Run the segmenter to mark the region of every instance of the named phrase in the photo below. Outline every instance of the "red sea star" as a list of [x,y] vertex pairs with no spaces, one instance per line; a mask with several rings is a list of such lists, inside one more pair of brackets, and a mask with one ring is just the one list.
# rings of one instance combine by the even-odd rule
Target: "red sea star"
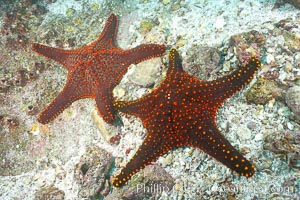
[[133,115],[141,119],[147,131],[146,138],[134,156],[114,179],[113,184],[116,188],[123,185],[137,172],[174,148],[185,146],[192,146],[202,150],[242,176],[251,177],[254,173],[254,166],[229,143],[218,129],[215,120],[216,114],[218,109],[224,101],[244,86],[250,81],[261,64],[258,59],[252,58],[245,64],[231,74],[213,81],[200,81],[182,70],[182,62],[177,51],[172,49],[169,56],[169,66],[166,79],[154,90],[149,94],[137,100],[129,102],[120,101],[116,101],[115,105],[118,110],[127,114]]
[[165,45],[148,44],[144,44],[128,50],[124,50],[116,46],[116,38],[118,22],[117,17],[113,14],[111,14],[106,23],[102,33],[97,40],[88,45],[79,48],[67,50],[54,48],[39,44],[33,44],[33,50],[42,55],[48,58],[56,61],[63,65],[68,71],[67,82],[63,90],[41,114],[38,119],[39,122],[45,124],[52,120],[73,102],[79,99],[86,98],[94,98],[96,102],[96,106],[99,114],[106,122],[111,124],[115,123],[117,118],[116,111],[113,105],[114,100],[112,90],[119,82],[125,73],[130,64],[136,64],[144,60],[159,56],[161,56],[165,51]]

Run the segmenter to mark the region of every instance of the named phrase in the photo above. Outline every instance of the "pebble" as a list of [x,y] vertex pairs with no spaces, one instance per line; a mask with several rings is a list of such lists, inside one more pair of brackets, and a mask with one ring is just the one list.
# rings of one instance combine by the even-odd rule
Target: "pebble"
[[268,54],[266,57],[267,64],[271,64],[271,63],[275,62],[275,59],[273,55],[272,54]]
[[185,46],[187,42],[187,40],[183,38],[182,38],[178,39],[178,41],[176,43],[176,47],[179,48]]
[[119,86],[116,86],[113,91],[114,96],[120,99],[121,98],[125,95],[126,92],[124,88]]
[[290,111],[288,107],[284,106],[286,107],[282,107],[278,109],[277,113],[281,116],[289,117],[288,116],[290,115]]
[[220,124],[220,128],[223,130],[227,130],[228,126],[228,123],[224,122],[221,122]]
[[267,51],[269,53],[274,53],[275,51],[275,49],[273,48],[268,48]]
[[181,190],[181,186],[178,184],[176,184],[175,183],[174,188],[176,191],[180,191]]
[[218,29],[223,29],[223,28],[226,24],[226,22],[223,17],[220,17],[216,19],[215,24],[215,28]]
[[34,181],[37,181],[40,177],[39,173],[38,175],[37,173],[33,178]]
[[262,133],[259,133],[255,135],[254,139],[255,141],[259,141],[263,140],[264,137]]
[[165,5],[169,4],[171,0],[162,0],[162,3]]
[[288,106],[297,117],[300,118],[300,86],[294,86],[290,88],[289,88],[286,94],[286,99],[285,99]]
[[253,130],[257,128],[257,124],[253,121],[249,121],[247,124],[247,128],[250,128],[248,129]]
[[245,140],[249,140],[251,137],[251,130],[246,127],[239,127],[237,131],[238,135],[239,135],[240,139]]
[[103,119],[103,118],[98,115],[97,110],[93,110],[91,114],[94,122],[96,124],[98,128],[100,133],[107,142],[112,143],[118,143],[118,141],[112,141],[117,135],[117,128],[106,123]]
[[171,153],[169,153],[166,158],[162,159],[162,161],[161,162],[163,167],[164,167],[171,164],[173,161],[173,154]]
[[277,130],[284,130],[284,126],[281,124],[279,124],[277,128],[279,129]]
[[25,184],[28,185],[33,181],[29,178],[25,178],[24,181]]
[[272,24],[268,24],[267,27],[267,29],[271,31],[275,29],[275,26]]
[[223,71],[226,72],[230,71],[230,61],[226,61],[223,66]]
[[285,72],[289,73],[292,72],[293,68],[292,64],[289,62],[288,62],[285,67],[285,69],[284,67]]
[[294,125],[292,123],[288,122],[287,121],[287,126],[289,130],[294,130]]

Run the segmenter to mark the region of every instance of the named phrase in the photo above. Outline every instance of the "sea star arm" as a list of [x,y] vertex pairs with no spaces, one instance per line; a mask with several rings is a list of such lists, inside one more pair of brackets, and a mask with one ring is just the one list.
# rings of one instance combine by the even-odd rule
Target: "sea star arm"
[[144,119],[148,117],[149,115],[149,110],[153,110],[156,109],[157,105],[154,104],[154,103],[157,99],[153,97],[154,96],[148,94],[148,95],[145,96],[139,99],[132,101],[127,101],[129,102],[123,101],[116,101],[114,102],[114,106],[117,110],[130,115],[134,115],[139,118]]
[[79,75],[79,73],[84,72],[82,71],[79,66],[73,73],[68,74],[67,81],[66,85],[62,91],[52,102],[39,116],[38,121],[43,124],[47,124],[48,123],[52,120],[75,101],[82,98],[93,98],[93,92],[94,88],[93,85],[81,77],[85,77],[87,75]]
[[135,154],[129,161],[126,165],[117,176],[114,177],[113,181],[113,185],[116,187],[120,187],[124,185],[132,176],[145,167],[153,162],[154,162],[161,156],[165,154],[168,150],[164,149],[162,144],[161,143],[163,142],[161,138],[154,135],[150,135],[148,134],[143,143],[138,149]]
[[32,49],[39,54],[49,59],[52,59],[56,61],[61,64],[68,70],[75,67],[85,60],[83,57],[89,53],[92,53],[98,50],[108,49],[113,47],[117,48],[115,44],[118,22],[117,17],[113,14],[111,14],[106,23],[102,33],[95,42],[92,43],[83,48],[73,49],[68,50],[57,48],[51,47],[44,45],[35,43],[32,45]]
[[114,100],[112,91],[111,91],[104,87],[99,86],[97,90],[96,98],[95,98],[97,110],[99,115],[104,119],[104,121],[110,124],[116,124],[117,117],[117,113],[114,106],[113,105]]
[[100,50],[104,50],[113,48],[117,48],[116,44],[116,40],[118,23],[118,18],[113,14],[111,14],[107,20],[103,29],[102,34],[98,37],[96,41],[92,42],[90,46],[91,46],[94,52]]
[[206,122],[205,126],[204,124],[198,124],[192,131],[191,129],[192,137],[190,138],[189,145],[193,146],[202,150],[232,170],[243,176],[250,177],[254,174],[254,166],[230,144],[226,138],[222,134],[218,129],[216,125],[213,123]]
[[202,99],[205,95],[208,101],[218,107],[214,108],[216,109],[222,104],[224,100],[230,97],[251,81],[254,75],[258,69],[261,65],[260,61],[252,56],[249,61],[245,63],[236,70],[229,75],[223,77],[213,81],[202,82],[200,83],[201,87],[199,91],[200,94]]
[[63,49],[51,47],[44,45],[36,43],[32,44],[32,49],[39,54],[49,59],[55,60],[57,62],[61,64],[68,70],[72,69],[81,64],[81,61],[83,57],[84,56],[80,55],[80,51],[76,49],[65,50]]
[[127,65],[132,63],[136,64],[145,60],[152,58],[161,56],[165,51],[166,49],[164,45],[152,44],[143,44],[129,50],[126,50],[124,53],[124,57]]

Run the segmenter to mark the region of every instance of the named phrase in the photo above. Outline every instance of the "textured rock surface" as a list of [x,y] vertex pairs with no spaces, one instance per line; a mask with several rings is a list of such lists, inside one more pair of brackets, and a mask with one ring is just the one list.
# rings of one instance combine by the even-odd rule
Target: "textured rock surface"
[[276,97],[281,93],[281,89],[280,89],[275,81],[259,78],[257,82],[247,91],[246,96],[248,102],[250,103],[261,104],[265,104],[267,103],[274,98],[278,98]]
[[272,153],[276,154],[276,156],[281,158],[283,161],[287,162],[289,166],[299,171],[300,169],[300,154],[299,156],[300,148],[300,131],[283,131],[279,132],[276,132],[266,136],[265,139],[264,149],[267,150],[271,151]]
[[45,187],[47,188],[43,188],[35,194],[35,200],[46,200],[50,199],[57,200],[64,200],[65,198],[65,193],[57,188],[53,187]]
[[79,198],[86,198],[93,199],[102,198],[108,194],[110,185],[109,182],[109,172],[112,166],[112,155],[106,151],[96,146],[87,149],[86,153],[81,156],[79,163],[75,166],[74,175],[76,181],[80,186],[78,194]]
[[300,119],[300,86],[294,86],[290,88],[289,88],[286,94],[286,102],[289,107],[298,118]]
[[297,8],[300,9],[300,0],[282,0],[285,2],[289,3],[293,5]]
[[127,184],[118,190],[113,190],[113,192],[106,197],[110,200],[119,199],[137,200],[142,199],[155,199],[160,197],[164,193],[170,193],[173,189],[174,184],[175,184],[174,180],[161,166],[157,165],[149,165],[143,170],[138,174],[133,177]]

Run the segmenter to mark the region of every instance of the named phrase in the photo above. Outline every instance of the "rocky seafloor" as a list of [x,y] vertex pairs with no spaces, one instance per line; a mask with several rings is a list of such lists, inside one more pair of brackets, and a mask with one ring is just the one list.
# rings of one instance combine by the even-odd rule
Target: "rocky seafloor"
[[[85,0],[81,1],[71,0],[22,0],[16,1],[2,0],[0,6],[0,165],[0,199],[6,200],[15,199],[161,199],[299,199],[300,175],[300,50],[300,20],[299,1],[269,0],[240,1],[234,0],[207,1],[185,0],[143,0],[123,1]],[[229,73],[235,69],[239,63],[250,55],[259,57],[263,65],[251,83],[244,89],[225,102],[218,112],[217,121],[220,130],[231,143],[256,166],[256,173],[250,179],[239,176],[200,150],[189,147],[173,150],[132,177],[128,184],[121,188],[113,188],[109,178],[119,171],[134,154],[145,136],[145,131],[140,120],[134,117],[121,114],[123,126],[115,127],[105,124],[95,109],[94,101],[90,99],[76,101],[53,121],[46,125],[39,124],[36,119],[38,115],[62,89],[66,80],[66,71],[61,65],[40,56],[32,51],[31,44],[36,42],[59,48],[78,47],[91,42],[101,33],[104,23],[111,12],[119,16],[119,24],[117,42],[120,47],[125,49],[134,47],[142,43],[157,43],[164,44],[169,48],[176,47],[182,55],[184,71],[200,79],[212,80]],[[115,98],[126,100],[136,99],[152,91],[165,77],[168,60],[167,52],[163,57],[149,60],[136,65],[132,65],[114,92]]]

